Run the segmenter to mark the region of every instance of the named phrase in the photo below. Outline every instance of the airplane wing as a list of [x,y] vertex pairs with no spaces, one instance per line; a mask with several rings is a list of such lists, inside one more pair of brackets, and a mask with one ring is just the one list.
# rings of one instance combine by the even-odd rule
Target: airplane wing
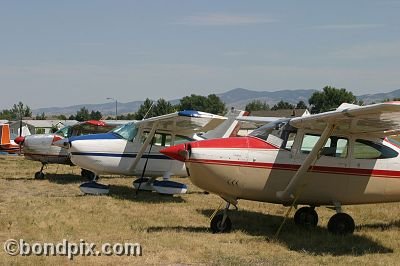
[[185,135],[191,135],[195,133],[202,132],[206,132],[213,129],[219,125],[227,119],[226,117],[198,111],[187,110],[150,118],[139,121],[136,122],[136,125],[145,129],[151,130],[156,123],[156,130],[172,132],[176,134]]
[[310,167],[317,159],[319,153],[329,137],[333,134],[343,132],[359,135],[366,134],[381,137],[400,133],[400,102],[388,102],[364,106],[360,106],[348,104],[343,104],[334,111],[304,117],[294,118],[289,121],[290,125],[297,128],[311,129],[320,132],[321,136],[298,170],[296,172],[284,190],[277,192],[277,196],[283,200],[290,201],[295,199],[295,195],[299,188],[304,185],[306,174]]
[[222,122],[228,118],[208,113],[190,110],[182,111],[160,116],[150,118],[135,122],[137,126],[149,131],[147,138],[138,152],[134,161],[129,168],[130,172],[135,169],[140,160],[151,141],[156,131],[166,131],[181,135],[192,135],[199,132],[205,132],[213,129],[222,123]]
[[322,132],[326,128],[327,124],[335,124],[334,132],[337,133],[344,132],[352,134],[368,134],[382,136],[382,137],[400,133],[400,102],[386,102],[365,106],[361,106],[349,104],[343,104],[333,111],[302,117],[294,118],[290,120],[290,125],[297,128],[302,128],[314,130]]
[[268,117],[250,116],[240,116],[235,119],[242,122],[252,122],[258,124],[264,125],[264,124],[276,121],[280,119],[282,119],[282,117]]

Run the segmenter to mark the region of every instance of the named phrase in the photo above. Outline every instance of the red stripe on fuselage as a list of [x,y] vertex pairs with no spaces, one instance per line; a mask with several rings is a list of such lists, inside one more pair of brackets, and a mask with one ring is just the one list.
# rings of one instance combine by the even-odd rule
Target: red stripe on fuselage
[[[318,166],[311,166],[309,170],[311,172],[325,173],[334,174],[340,174],[362,176],[372,176],[390,178],[400,178],[400,171],[373,169],[346,168],[339,167]],[[300,165],[291,164],[271,163],[252,162],[244,161],[217,160],[202,159],[189,159],[188,162],[192,163],[207,164],[214,165],[237,166],[255,168],[261,168],[275,170],[282,170],[297,171],[300,167]]]

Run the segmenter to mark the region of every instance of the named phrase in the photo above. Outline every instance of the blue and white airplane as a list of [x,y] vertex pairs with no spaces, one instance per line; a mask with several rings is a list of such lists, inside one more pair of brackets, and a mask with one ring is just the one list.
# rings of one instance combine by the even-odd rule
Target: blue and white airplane
[[[186,185],[168,180],[170,176],[188,176],[184,163],[172,160],[159,152],[163,149],[174,145],[207,138],[228,137],[234,132],[238,122],[235,117],[243,115],[244,111],[236,111],[232,110],[227,118],[209,113],[194,111],[183,111],[128,123],[108,133],[73,137],[68,140],[64,140],[55,144],[70,148],[69,152],[72,163],[82,168],[87,169],[95,173],[97,177],[102,174],[112,174],[142,177],[134,181],[134,185],[137,189],[148,190],[154,190],[162,194],[173,194],[186,193],[187,189]],[[93,181],[82,184],[80,188],[85,194],[105,194],[109,192],[109,187]],[[163,176],[163,181],[157,181],[156,177]],[[208,133],[200,135],[203,131]]]

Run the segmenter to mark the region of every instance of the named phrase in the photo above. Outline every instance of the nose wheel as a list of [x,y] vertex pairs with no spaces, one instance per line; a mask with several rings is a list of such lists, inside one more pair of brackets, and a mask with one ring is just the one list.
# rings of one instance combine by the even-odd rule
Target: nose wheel
[[227,215],[224,220],[224,214],[216,214],[211,221],[210,226],[212,233],[228,233],[231,231],[232,225],[230,218]]
[[230,219],[228,215],[228,211],[230,206],[230,202],[227,202],[226,206],[223,212],[224,213],[220,213],[213,216],[210,223],[210,228],[213,234],[214,233],[228,233],[230,232],[232,228],[232,224]]
[[43,163],[42,164],[40,171],[39,171],[34,174],[34,178],[37,179],[44,179],[45,175],[43,172],[43,170],[46,165],[47,164]]
[[39,171],[35,173],[34,176],[35,179],[44,179],[45,176],[43,172],[41,171]]

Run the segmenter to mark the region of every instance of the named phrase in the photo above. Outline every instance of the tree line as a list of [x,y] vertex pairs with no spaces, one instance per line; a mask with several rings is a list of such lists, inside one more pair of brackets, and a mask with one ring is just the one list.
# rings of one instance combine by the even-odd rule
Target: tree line
[[[174,105],[162,98],[158,99],[157,101],[153,101],[148,98],[141,104],[137,112],[119,115],[115,118],[109,116],[105,119],[134,120],[138,120],[166,114],[181,110],[194,110],[207,112],[220,115],[225,115],[227,111],[226,106],[217,95],[213,94],[206,96],[191,94],[190,96],[186,96],[181,99],[178,104]],[[317,113],[329,111],[336,109],[339,105],[345,102],[362,105],[364,102],[357,100],[353,93],[343,88],[337,88],[330,86],[326,86],[320,91],[314,92],[308,100],[308,105],[303,101],[299,101],[296,105],[282,100],[271,107],[264,101],[256,100],[248,103],[244,109],[249,112],[264,110],[295,109],[308,109],[312,113]],[[18,104],[14,104],[12,108],[0,111],[0,119],[14,120],[18,120],[25,117],[32,117],[32,112],[29,106],[24,105],[21,101]],[[68,119],[81,121],[92,120],[99,120],[103,118],[103,114],[99,111],[89,111],[86,107],[82,107],[75,115],[72,115],[67,118],[64,114],[56,117],[57,119],[64,120]],[[45,113],[36,115],[36,119],[46,119]],[[383,101],[398,101],[400,98],[384,99]]]

